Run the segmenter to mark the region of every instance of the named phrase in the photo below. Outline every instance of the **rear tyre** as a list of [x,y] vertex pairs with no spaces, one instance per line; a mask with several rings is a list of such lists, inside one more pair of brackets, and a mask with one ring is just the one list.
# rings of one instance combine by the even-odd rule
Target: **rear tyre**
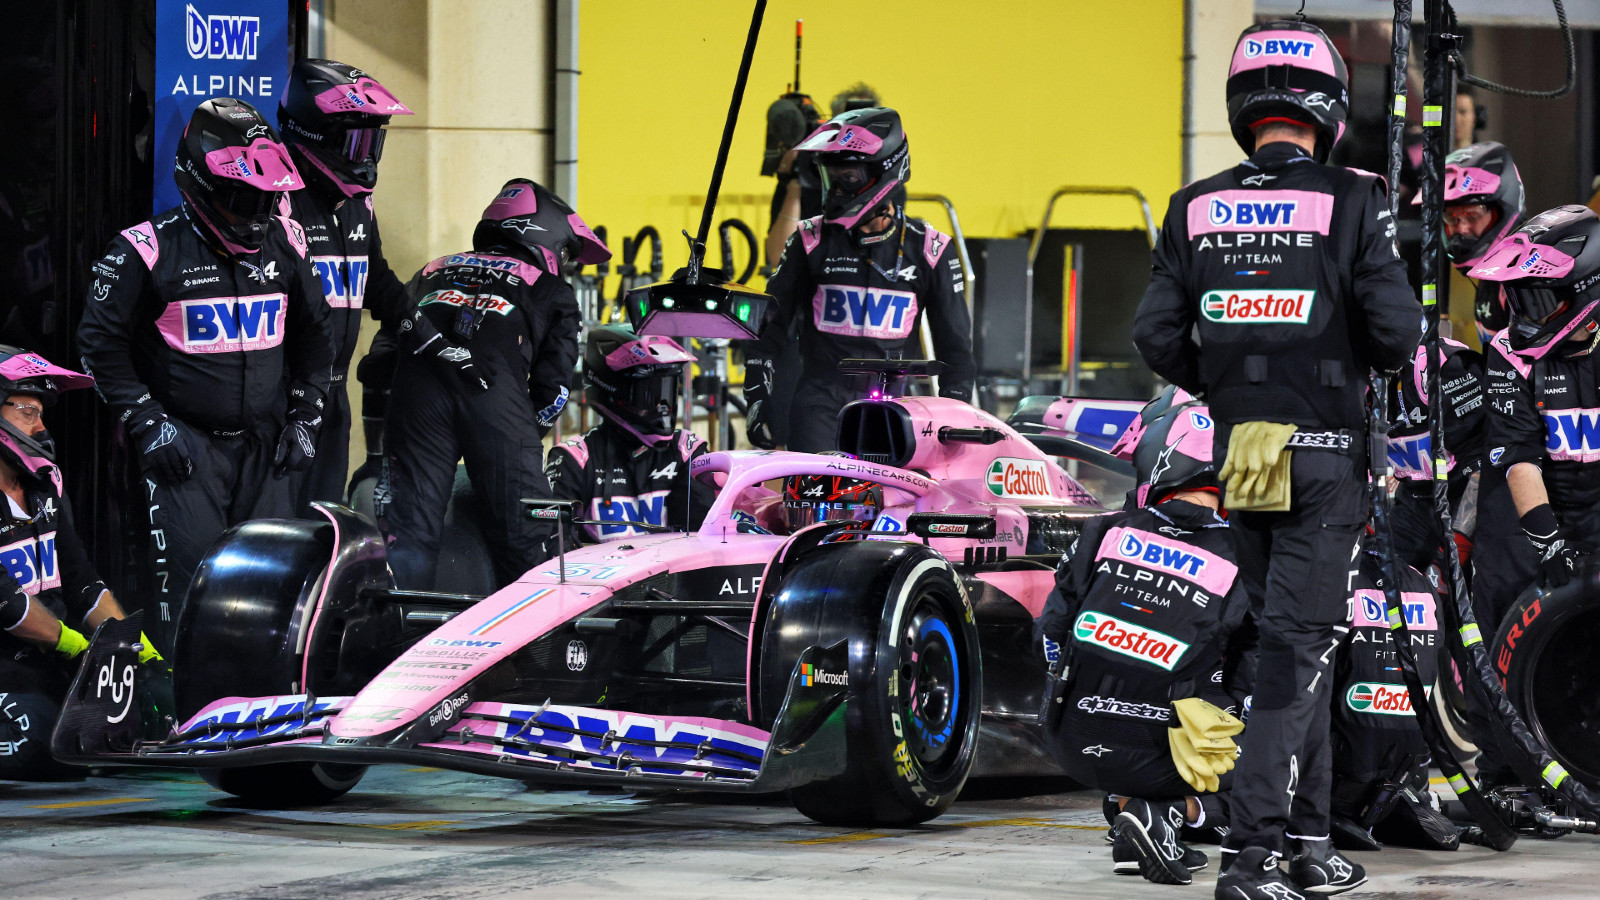
[[1490,651],[1492,665],[1505,684],[1508,699],[1519,709],[1532,733],[1573,776],[1592,789],[1600,789],[1600,669],[1593,664],[1594,647],[1600,646],[1600,591],[1592,582],[1596,573],[1541,596],[1526,593],[1506,614]]
[[[256,520],[230,529],[213,547],[197,569],[180,614],[173,664],[175,694],[180,721],[186,722],[208,704],[222,698],[297,694],[305,690],[300,680],[312,604],[332,551],[333,531],[331,524],[297,520]],[[251,802],[278,806],[307,805],[330,801],[353,789],[367,767],[294,762],[242,767],[198,769],[202,778],[212,786]]]
[[918,544],[868,541],[819,547],[786,573],[766,627],[762,660],[763,710],[776,711],[799,653],[811,645],[827,647],[848,640],[847,765],[841,775],[790,789],[791,800],[802,814],[825,824],[856,827],[911,826],[938,816],[955,801],[974,763],[982,694],[977,637],[967,597],[955,572],[942,556]]

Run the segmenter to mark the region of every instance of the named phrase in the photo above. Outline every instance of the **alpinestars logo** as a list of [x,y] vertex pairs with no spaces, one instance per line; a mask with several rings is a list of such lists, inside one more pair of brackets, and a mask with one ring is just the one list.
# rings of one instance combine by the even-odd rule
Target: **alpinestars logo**
[[520,234],[525,234],[530,231],[546,232],[546,229],[534,223],[530,217],[519,217],[502,220],[501,227],[518,232]]

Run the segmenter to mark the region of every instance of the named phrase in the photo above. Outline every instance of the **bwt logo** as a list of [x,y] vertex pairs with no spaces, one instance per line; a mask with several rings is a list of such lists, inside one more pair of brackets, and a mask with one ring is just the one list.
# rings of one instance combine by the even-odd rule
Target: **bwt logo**
[[1555,411],[1543,411],[1547,434],[1546,447],[1551,459],[1564,460],[1576,459],[1585,460],[1593,459],[1600,450],[1600,409],[1570,409]]
[[1311,60],[1314,52],[1314,43],[1310,41],[1282,39],[1267,40],[1247,39],[1244,43],[1244,55],[1248,60],[1264,56],[1288,56]]
[[1205,568],[1206,562],[1202,557],[1178,548],[1165,546],[1148,538],[1142,538],[1130,532],[1124,534],[1122,541],[1118,544],[1118,553],[1125,558],[1182,574],[1193,576],[1199,575]]
[[1250,201],[1231,202],[1213,197],[1208,206],[1208,219],[1212,225],[1267,226],[1291,226],[1299,203],[1295,201],[1260,202]]
[[342,258],[331,256],[311,257],[311,262],[320,279],[329,307],[355,309],[362,308],[370,261],[365,257]]
[[261,297],[219,298],[182,302],[184,349],[191,352],[217,352],[262,349],[278,346],[282,341],[282,327],[285,315],[284,296],[280,294]]
[[599,530],[602,537],[639,532],[633,526],[621,523],[636,522],[659,526],[665,524],[665,502],[668,491],[658,491],[638,497],[615,497],[609,501],[597,498],[595,502],[596,513],[595,518],[602,523],[619,523],[602,525]]
[[818,288],[814,300],[815,323],[818,330],[828,333],[851,336],[881,338],[903,338],[911,334],[918,308],[915,294],[910,292],[837,285],[823,285]]
[[50,590],[60,586],[60,579],[57,563],[55,533],[50,532],[37,539],[30,538],[0,548],[0,564],[26,595],[36,595],[42,590]]
[[186,5],[186,44],[189,55],[195,59],[257,59],[260,30],[260,18],[252,16],[202,15],[191,5]]

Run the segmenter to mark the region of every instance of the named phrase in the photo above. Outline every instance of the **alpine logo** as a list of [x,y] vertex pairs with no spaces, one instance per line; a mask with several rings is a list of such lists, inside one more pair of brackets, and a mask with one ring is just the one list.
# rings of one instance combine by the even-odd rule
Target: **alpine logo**
[[256,60],[261,29],[259,16],[201,15],[192,4],[185,6],[186,49],[192,59],[211,59]]
[[817,289],[813,302],[815,328],[825,333],[845,336],[884,339],[902,339],[912,334],[918,312],[917,296],[913,292],[844,285],[821,285]]
[[25,595],[35,595],[42,591],[60,587],[61,581],[57,563],[55,532],[51,531],[37,538],[28,538],[0,548],[0,564]]
[[1315,45],[1312,41],[1278,38],[1263,40],[1251,38],[1245,40],[1243,46],[1243,54],[1246,59],[1254,59],[1263,56],[1286,56],[1303,59],[1313,59]]
[[[1359,682],[1349,688],[1346,695],[1346,703],[1351,710],[1361,713],[1398,716],[1411,715],[1413,711],[1411,697],[1405,685],[1388,683],[1373,683]],[[1431,694],[1431,689],[1426,689],[1425,694]]]
[[355,228],[347,234],[347,240],[365,240],[367,235],[364,229],[364,223],[358,223]]
[[1231,201],[1212,196],[1207,207],[1207,216],[1212,225],[1232,225],[1256,227],[1292,227],[1298,205],[1298,201]]
[[648,473],[650,479],[665,478],[670,479],[675,477],[678,465],[677,461],[670,461],[665,465]]
[[282,342],[285,317],[285,297],[282,293],[240,298],[224,297],[185,301],[169,304],[157,321],[158,328],[169,346],[184,353],[214,353],[262,350],[279,346]]
[[427,294],[418,302],[419,306],[439,303],[452,306],[485,311],[499,314],[503,316],[508,315],[515,306],[505,299],[496,295],[468,295],[453,289],[445,289]]
[[1203,295],[1201,305],[1202,314],[1208,321],[1225,324],[1308,324],[1316,293],[1314,290],[1293,289],[1276,291],[1269,290],[1208,291]]
[[1047,466],[1043,461],[1001,457],[993,460],[986,474],[985,483],[990,493],[998,497],[1011,498],[1042,498],[1051,496]]
[[1147,533],[1137,532],[1130,529],[1124,531],[1117,545],[1117,554],[1124,558],[1141,565],[1166,571],[1179,575],[1192,577],[1202,575],[1205,571],[1207,562],[1203,557],[1188,550],[1181,544],[1166,545]]
[[1181,657],[1190,648],[1189,644],[1158,631],[1133,624],[1103,613],[1088,610],[1081,612],[1074,624],[1074,636],[1081,643],[1094,646],[1172,671]]

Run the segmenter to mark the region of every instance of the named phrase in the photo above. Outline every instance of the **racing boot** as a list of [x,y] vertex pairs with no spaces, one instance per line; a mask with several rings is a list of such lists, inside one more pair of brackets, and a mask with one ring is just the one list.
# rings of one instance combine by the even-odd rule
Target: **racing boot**
[[1328,838],[1317,840],[1292,838],[1290,844],[1292,853],[1289,868],[1289,879],[1305,891],[1320,895],[1333,895],[1353,889],[1365,883],[1367,878],[1363,867],[1343,856]]
[[1122,866],[1134,860],[1122,859],[1130,855],[1125,847],[1132,847],[1138,873],[1148,881],[1160,884],[1186,885],[1191,883],[1192,877],[1185,861],[1187,849],[1178,840],[1178,830],[1185,819],[1182,806],[1168,803],[1153,803],[1132,797],[1117,816],[1113,852],[1114,870],[1124,874]]
[[1279,867],[1277,858],[1268,848],[1248,847],[1236,853],[1228,853],[1226,857],[1232,857],[1219,876],[1214,894],[1215,900],[1306,900],[1306,896],[1292,886]]

